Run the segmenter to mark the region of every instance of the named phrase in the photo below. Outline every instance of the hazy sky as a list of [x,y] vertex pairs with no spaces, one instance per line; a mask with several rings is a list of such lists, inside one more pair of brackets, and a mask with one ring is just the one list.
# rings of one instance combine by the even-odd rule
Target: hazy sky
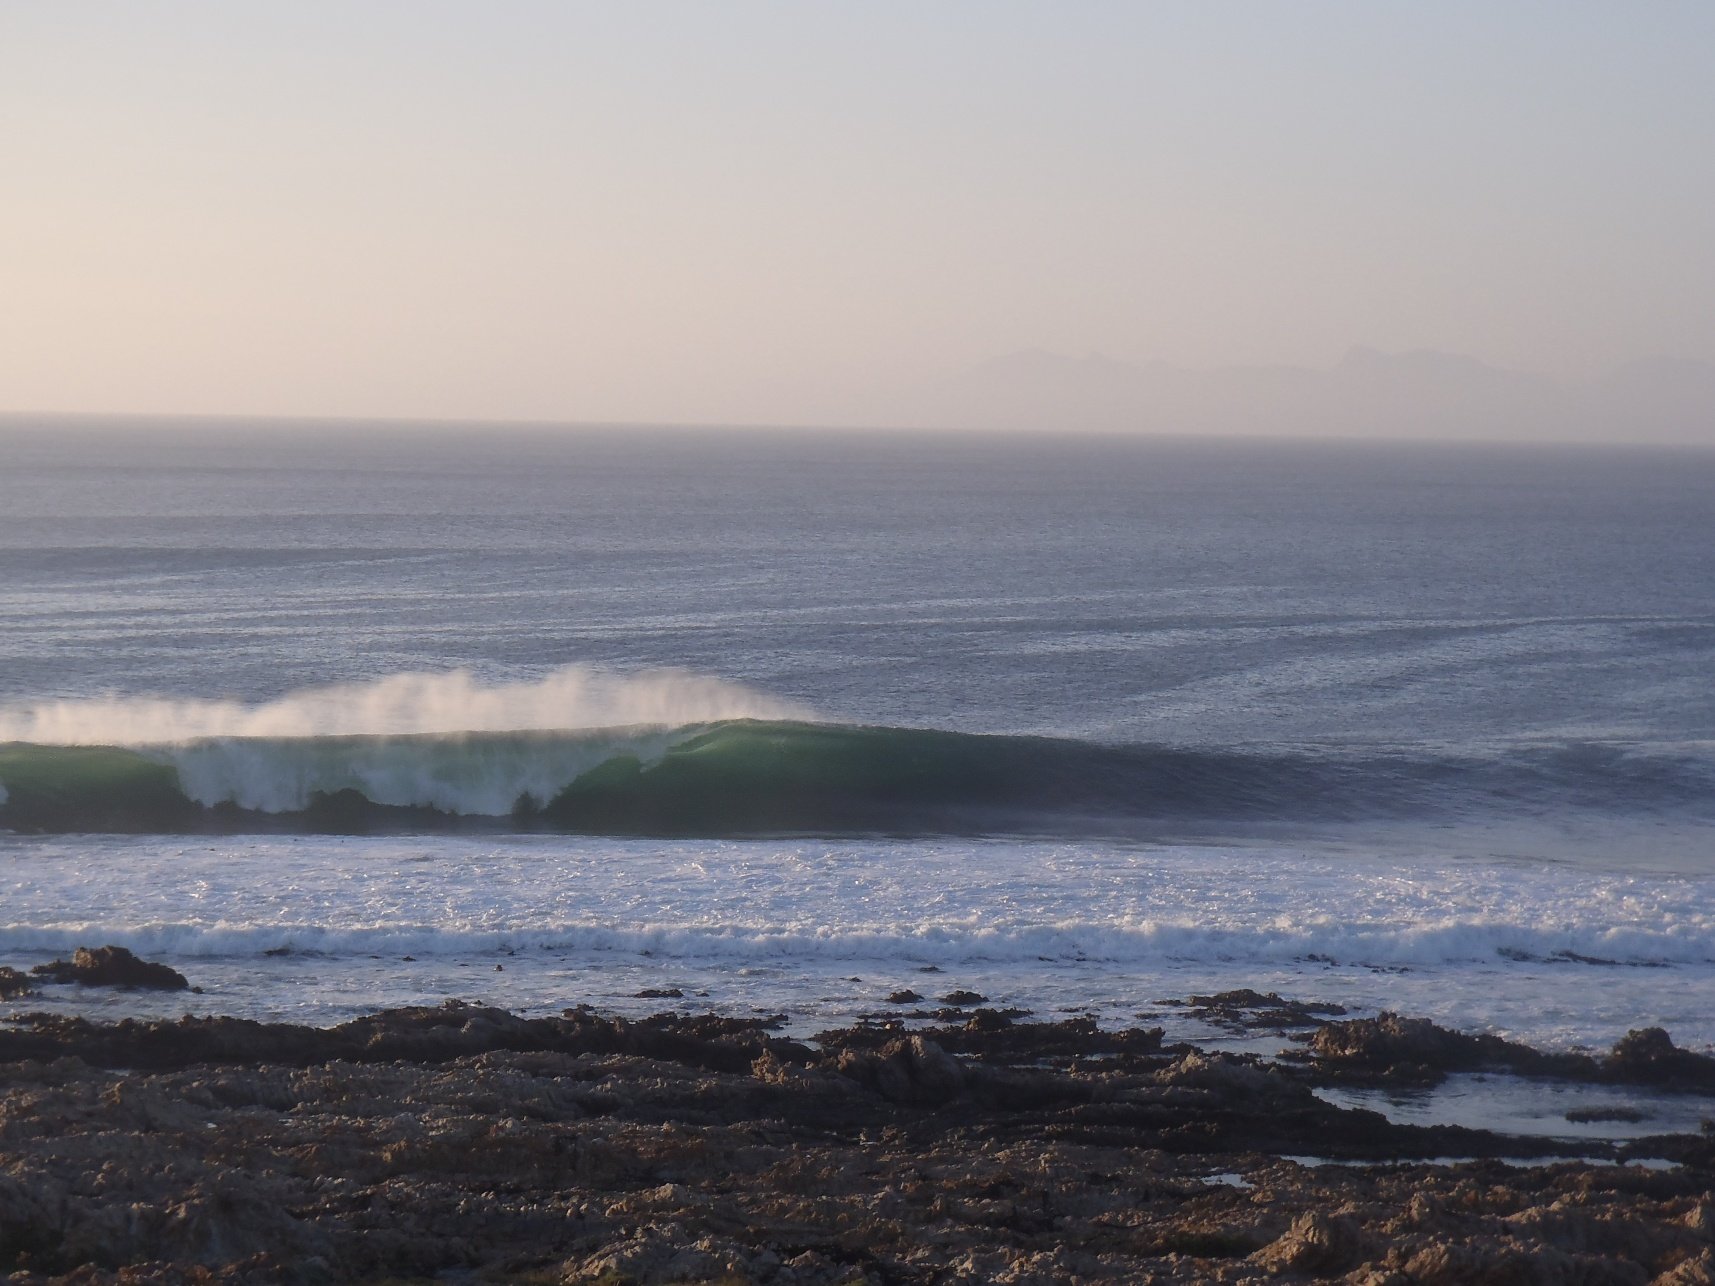
[[0,0],[0,409],[718,421],[859,419],[869,396],[1028,346],[1203,366],[1240,362],[1333,363],[1350,344],[1463,351],[1500,364],[1574,376],[1653,353],[1715,359],[1715,3],[1687,2],[1331,3],[952,2],[626,3]]

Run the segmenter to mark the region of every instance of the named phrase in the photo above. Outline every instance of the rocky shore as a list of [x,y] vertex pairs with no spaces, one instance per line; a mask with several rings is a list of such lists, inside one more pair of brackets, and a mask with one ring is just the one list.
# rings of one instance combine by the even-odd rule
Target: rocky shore
[[1715,1101],[1715,1059],[1675,1048],[1663,1032],[1633,1033],[1605,1058],[1551,1055],[1390,1015],[1364,1020],[1254,992],[1189,1000],[1227,1021],[1301,1029],[1295,1058],[1268,1061],[1164,1044],[1159,1029],[1101,1030],[1092,1021],[1030,1022],[984,1007],[946,1007],[925,1024],[881,1018],[802,1041],[781,1037],[771,1021],[672,1014],[632,1022],[581,1009],[535,1020],[467,1004],[386,1012],[328,1029],[210,1018],[101,1024],[46,1014],[17,1014],[0,1028],[0,1270],[9,1282],[392,1281],[879,1283],[1338,1280],[1356,1283],[1715,1283],[1715,1132],[1608,1143],[1517,1139],[1473,1128],[1408,1126],[1322,1100],[1319,1085],[1422,1082],[1474,1067],[1607,1084],[1646,1084]]

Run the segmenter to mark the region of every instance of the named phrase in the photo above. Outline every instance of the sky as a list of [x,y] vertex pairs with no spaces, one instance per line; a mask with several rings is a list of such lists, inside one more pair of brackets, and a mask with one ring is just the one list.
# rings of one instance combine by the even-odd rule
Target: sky
[[1715,362],[1715,11],[1706,0],[1396,4],[960,0],[539,2],[407,0],[0,0],[0,410],[753,423],[858,423],[901,392],[1022,349],[1206,368],[1234,364],[1334,365],[1351,346],[1448,351],[1568,380],[1658,354]]

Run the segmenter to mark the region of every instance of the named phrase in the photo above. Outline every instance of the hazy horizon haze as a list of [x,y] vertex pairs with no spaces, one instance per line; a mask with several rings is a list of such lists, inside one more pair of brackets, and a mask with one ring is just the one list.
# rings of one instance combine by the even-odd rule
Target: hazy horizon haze
[[[1068,426],[1277,432],[1319,415],[1354,433],[1393,402],[1352,410],[1348,350],[1459,352],[1545,388],[1635,399],[1668,440],[1706,440],[1715,407],[1656,358],[1715,364],[1715,91],[1706,75],[1715,11],[1696,4],[1448,6],[1416,12],[1343,3],[1148,9],[1106,3],[832,7],[731,3],[282,6],[155,0],[137,4],[0,4],[0,156],[9,179],[0,211],[0,411],[617,422],[826,424],[991,422],[994,392],[946,392],[1017,353],[1102,354],[1151,383],[1117,399],[1082,388],[1024,409]],[[1475,417],[1420,420],[1427,435],[1505,436],[1494,388]],[[1338,392],[1256,392],[1265,369],[1316,372]],[[1562,412],[1558,393],[1531,394],[1523,438]],[[1565,437],[1629,437],[1628,426],[1578,423]],[[1176,393],[1164,368],[1195,373]]]

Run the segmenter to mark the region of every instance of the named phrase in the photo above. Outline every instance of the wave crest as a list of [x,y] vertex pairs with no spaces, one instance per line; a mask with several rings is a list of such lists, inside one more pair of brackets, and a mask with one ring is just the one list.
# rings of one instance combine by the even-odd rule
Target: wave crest
[[676,727],[737,719],[813,719],[807,708],[721,679],[671,669],[621,675],[582,665],[566,665],[535,681],[483,682],[467,670],[400,673],[369,681],[301,689],[259,704],[201,698],[115,697],[38,701],[0,705],[0,742],[111,747],[168,746],[220,738],[311,738],[341,736],[395,736],[532,731],[572,731],[629,726]]
[[741,719],[668,727],[311,737],[215,737],[172,745],[0,744],[0,828],[46,831],[196,832],[204,830],[413,831],[455,828],[546,830],[590,834],[717,837],[795,834],[1156,834],[1162,830],[1334,823],[1593,816],[1686,820],[1711,817],[1715,768],[1704,758],[1577,745],[1457,758],[1373,752],[1199,750],[917,729]]

